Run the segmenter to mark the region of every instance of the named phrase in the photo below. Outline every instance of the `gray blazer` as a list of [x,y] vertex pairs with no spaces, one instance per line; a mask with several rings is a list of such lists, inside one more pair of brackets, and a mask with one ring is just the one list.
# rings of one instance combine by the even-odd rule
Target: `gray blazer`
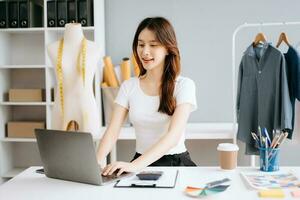
[[276,130],[291,129],[292,109],[287,80],[285,60],[281,52],[271,45],[267,43],[263,44],[264,45],[253,47],[252,43],[248,48],[243,55],[239,69],[237,99],[237,109],[238,129],[237,138],[246,143],[246,154],[257,154],[258,152],[256,148],[254,148],[254,142],[251,136],[250,131],[258,133],[258,126],[267,128],[268,132],[272,134],[272,130]]

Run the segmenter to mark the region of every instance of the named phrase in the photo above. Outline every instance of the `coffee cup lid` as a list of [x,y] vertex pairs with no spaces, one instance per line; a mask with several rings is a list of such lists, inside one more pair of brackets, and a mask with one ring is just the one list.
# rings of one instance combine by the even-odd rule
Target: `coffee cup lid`
[[228,143],[220,143],[217,148],[218,151],[238,151],[239,149],[239,148],[236,144]]

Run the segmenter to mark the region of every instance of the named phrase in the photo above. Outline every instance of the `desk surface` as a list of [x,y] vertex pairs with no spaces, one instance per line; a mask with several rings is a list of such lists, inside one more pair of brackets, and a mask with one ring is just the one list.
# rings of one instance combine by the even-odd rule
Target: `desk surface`
[[[70,199],[74,200],[79,199],[93,199],[97,200],[102,199],[117,200],[128,199],[132,200],[139,199],[146,200],[151,199],[155,200],[162,199],[176,200],[177,199],[194,199],[187,196],[183,192],[187,185],[188,186],[200,187],[204,183],[227,177],[231,179],[232,181],[231,185],[225,192],[214,195],[207,199],[226,199],[230,200],[243,198],[243,200],[248,200],[260,199],[257,194],[257,192],[249,187],[241,177],[240,172],[258,172],[258,168],[241,167],[233,171],[225,171],[221,170],[217,167],[178,167],[179,174],[175,188],[171,189],[136,188],[114,188],[112,184],[104,186],[96,186],[48,178],[41,174],[34,173],[38,167],[31,167],[26,170],[14,178],[5,183],[0,186],[0,199],[8,199],[12,200],[17,199],[28,199],[32,200],[51,199],[61,199],[63,200]],[[292,171],[300,178],[300,167],[281,167],[280,172],[285,172]],[[290,193],[290,190],[285,190],[286,199],[293,199]],[[166,167],[162,168],[155,168],[156,170],[161,169],[166,170],[169,168]]]

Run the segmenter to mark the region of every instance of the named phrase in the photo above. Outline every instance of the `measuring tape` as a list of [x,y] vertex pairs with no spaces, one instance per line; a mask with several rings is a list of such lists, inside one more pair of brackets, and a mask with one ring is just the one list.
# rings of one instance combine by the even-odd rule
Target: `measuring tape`
[[[64,108],[64,94],[63,79],[62,64],[62,60],[64,44],[64,39],[61,39],[59,43],[57,61],[56,68],[58,80],[59,93],[60,97],[61,110],[62,114],[63,121],[64,123],[64,115],[65,117]],[[80,74],[82,78],[83,84],[85,86],[86,60],[87,42],[86,38],[83,38],[82,40],[81,47],[77,59],[77,70],[79,74]]]

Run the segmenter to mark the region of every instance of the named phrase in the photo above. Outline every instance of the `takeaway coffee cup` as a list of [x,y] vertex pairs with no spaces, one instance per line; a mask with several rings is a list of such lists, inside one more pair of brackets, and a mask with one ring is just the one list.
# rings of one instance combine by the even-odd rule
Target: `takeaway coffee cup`
[[227,170],[231,170],[236,168],[237,166],[237,155],[239,148],[236,144],[228,143],[222,143],[218,145],[217,149],[219,152],[219,161],[221,169]]

